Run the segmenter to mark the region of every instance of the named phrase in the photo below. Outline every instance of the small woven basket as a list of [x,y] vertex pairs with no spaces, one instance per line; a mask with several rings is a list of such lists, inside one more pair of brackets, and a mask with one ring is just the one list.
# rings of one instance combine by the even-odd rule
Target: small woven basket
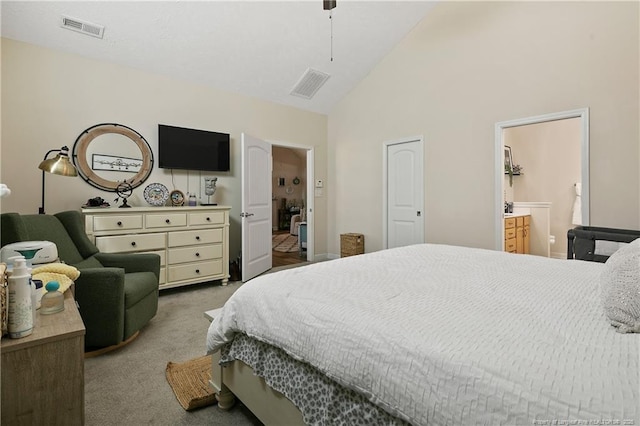
[[340,235],[341,251],[341,257],[344,257],[356,255],[364,253],[364,235],[357,233],[348,233]]

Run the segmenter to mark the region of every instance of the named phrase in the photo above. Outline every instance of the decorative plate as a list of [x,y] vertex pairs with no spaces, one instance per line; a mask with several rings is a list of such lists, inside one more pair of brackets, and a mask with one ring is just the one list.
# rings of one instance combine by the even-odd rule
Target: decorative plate
[[167,188],[163,184],[159,183],[152,183],[145,187],[144,192],[144,198],[150,205],[155,206],[164,206],[169,197],[169,192]]

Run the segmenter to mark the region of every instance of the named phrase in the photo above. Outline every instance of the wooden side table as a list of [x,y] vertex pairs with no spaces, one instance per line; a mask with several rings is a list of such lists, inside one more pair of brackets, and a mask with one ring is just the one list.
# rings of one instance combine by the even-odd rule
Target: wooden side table
[[43,424],[80,425],[84,424],[84,342],[85,328],[70,290],[65,292],[65,309],[57,314],[43,315],[38,311],[36,317],[36,325],[31,335],[20,339],[2,338],[0,343],[1,361],[1,423],[8,425],[30,425]]

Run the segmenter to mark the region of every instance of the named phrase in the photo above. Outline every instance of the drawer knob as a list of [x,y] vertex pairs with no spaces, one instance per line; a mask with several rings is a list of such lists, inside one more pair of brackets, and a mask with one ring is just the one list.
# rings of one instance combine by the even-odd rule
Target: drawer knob
[[194,237],[197,239],[195,240],[200,240],[200,237],[198,236]]
[[194,271],[198,274],[201,272],[199,271],[201,270],[197,269]]
[[168,225],[170,223],[170,219],[166,219],[165,221]]
[[130,243],[132,244],[131,245],[135,247],[136,246],[136,242],[134,241]]
[[122,222],[120,221],[118,221],[117,224],[118,226],[122,226]]
[[210,223],[211,220],[209,216],[208,218],[207,216],[206,221],[209,221]]
[[195,254],[196,257],[199,257],[200,255],[197,251]]

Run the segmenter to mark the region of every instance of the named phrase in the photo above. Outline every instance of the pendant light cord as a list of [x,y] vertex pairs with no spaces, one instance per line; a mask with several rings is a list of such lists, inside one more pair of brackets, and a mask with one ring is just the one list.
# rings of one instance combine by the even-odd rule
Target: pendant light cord
[[329,13],[330,25],[330,61],[333,62],[333,24],[332,15],[332,11],[331,9]]

